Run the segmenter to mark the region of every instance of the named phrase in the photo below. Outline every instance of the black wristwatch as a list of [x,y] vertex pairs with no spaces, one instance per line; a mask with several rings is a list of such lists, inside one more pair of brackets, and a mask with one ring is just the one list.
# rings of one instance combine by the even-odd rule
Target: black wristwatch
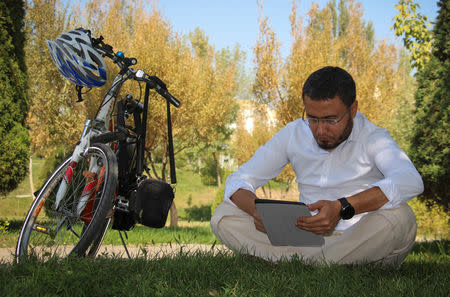
[[340,215],[343,220],[347,220],[352,218],[354,216],[355,212],[355,211],[352,205],[348,202],[346,198],[342,198],[338,199],[341,204],[341,208]]

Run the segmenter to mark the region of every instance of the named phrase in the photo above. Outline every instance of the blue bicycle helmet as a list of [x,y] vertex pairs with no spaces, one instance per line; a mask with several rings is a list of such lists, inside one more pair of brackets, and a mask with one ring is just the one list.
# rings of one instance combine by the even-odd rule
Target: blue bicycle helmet
[[51,56],[60,73],[67,79],[79,86],[91,88],[99,87],[105,84],[107,79],[105,62],[103,58],[92,45],[90,31],[79,28],[63,34],[54,41],[47,40],[47,42]]

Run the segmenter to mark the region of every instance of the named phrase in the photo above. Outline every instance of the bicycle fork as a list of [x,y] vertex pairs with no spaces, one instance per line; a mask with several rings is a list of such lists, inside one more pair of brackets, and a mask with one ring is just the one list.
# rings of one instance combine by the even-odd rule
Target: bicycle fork
[[[92,156],[89,161],[89,170],[82,173],[85,178],[86,182],[77,204],[76,215],[81,216],[83,221],[90,222],[92,215],[87,214],[93,209],[94,199],[103,181],[104,169],[104,165],[99,163],[97,157]],[[90,143],[90,126],[91,120],[88,119],[85,123],[83,131],[80,140],[74,150],[73,154],[57,192],[54,206],[54,210],[58,210],[60,204],[67,192],[70,183],[71,183],[75,169],[81,159],[89,147]]]

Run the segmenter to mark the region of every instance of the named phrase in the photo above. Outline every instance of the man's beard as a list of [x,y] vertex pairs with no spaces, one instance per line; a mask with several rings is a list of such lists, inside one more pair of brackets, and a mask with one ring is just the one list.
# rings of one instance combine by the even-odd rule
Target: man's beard
[[336,141],[332,143],[328,142],[319,142],[319,136],[316,137],[316,142],[318,143],[319,147],[325,150],[328,150],[336,148],[338,146],[348,138],[351,133],[353,126],[353,119],[351,116],[348,122],[343,131]]

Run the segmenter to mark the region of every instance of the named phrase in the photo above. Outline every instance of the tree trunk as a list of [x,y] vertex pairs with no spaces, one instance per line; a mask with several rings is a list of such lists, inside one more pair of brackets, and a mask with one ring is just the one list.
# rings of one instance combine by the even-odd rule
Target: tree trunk
[[197,161],[198,169],[198,175],[202,175],[201,174],[202,160],[200,156],[199,156]]
[[212,153],[215,163],[216,172],[217,180],[217,186],[220,187],[222,182],[221,181],[220,166],[217,156],[216,152],[214,152]]
[[268,198],[265,188],[265,186],[262,186],[261,188],[263,192],[265,198],[267,199]]
[[152,170],[153,173],[156,179],[160,179],[160,177],[158,175],[157,171],[155,167],[154,161],[153,161],[151,153],[147,150],[147,154]]
[[34,200],[35,196],[34,198],[34,192],[35,192],[33,183],[32,166],[32,157],[30,154],[29,163],[29,180],[30,186],[31,196]]
[[178,227],[178,214],[177,209],[175,203],[175,201],[173,201],[170,210],[170,227]]
[[290,189],[291,184],[292,182],[290,178],[286,183],[286,185],[284,193],[282,198],[284,199],[284,197],[285,199]]

